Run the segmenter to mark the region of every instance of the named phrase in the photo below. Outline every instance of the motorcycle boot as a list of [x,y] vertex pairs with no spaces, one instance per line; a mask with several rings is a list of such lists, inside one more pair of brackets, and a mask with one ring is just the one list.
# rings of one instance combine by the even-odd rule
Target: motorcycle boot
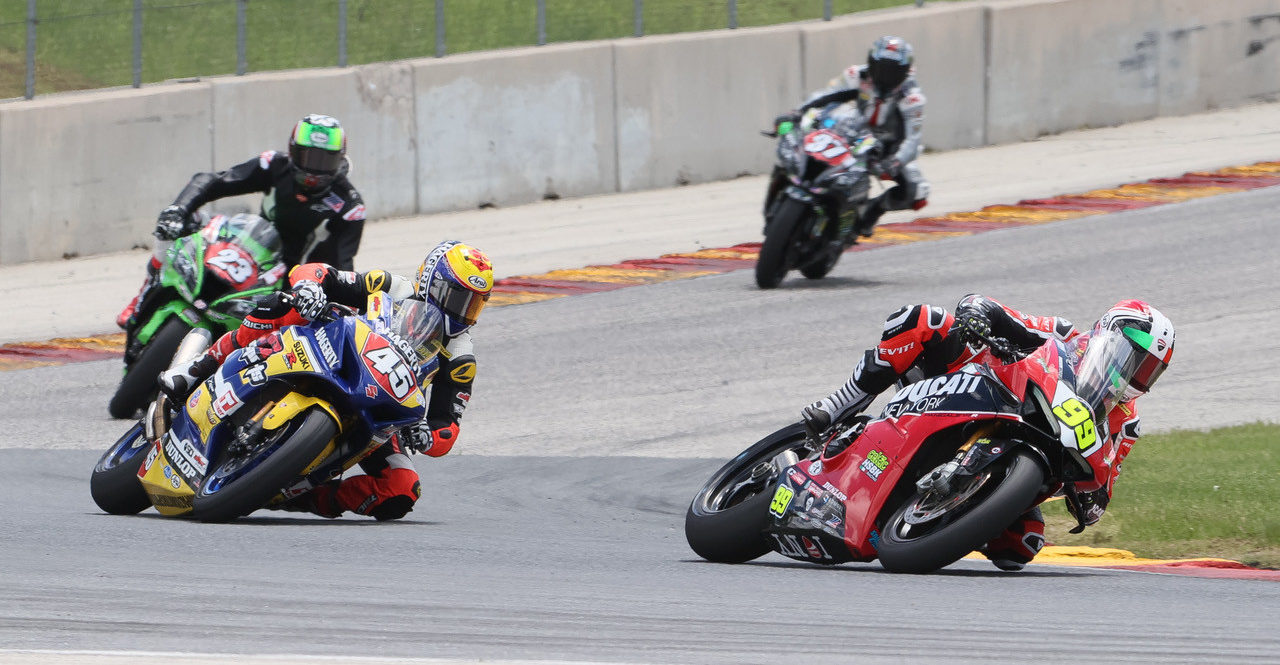
[[133,319],[138,305],[158,279],[159,262],[154,256],[147,265],[147,274],[141,287],[138,292],[129,302],[117,316],[116,321],[117,326],[123,330],[127,330],[136,323]]
[[205,379],[212,375],[219,365],[219,361],[209,353],[204,353],[184,366],[172,368],[161,373],[157,380],[160,388],[170,400],[172,404],[178,405],[182,403],[194,388]]

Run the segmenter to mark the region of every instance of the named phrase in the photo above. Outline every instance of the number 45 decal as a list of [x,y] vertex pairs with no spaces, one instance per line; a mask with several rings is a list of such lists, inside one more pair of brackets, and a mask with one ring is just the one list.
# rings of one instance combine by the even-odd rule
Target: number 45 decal
[[388,346],[383,346],[367,350],[364,354],[365,363],[374,373],[380,385],[397,399],[402,401],[410,395],[416,386],[416,380],[412,372],[407,365],[395,351]]
[[1093,446],[1097,439],[1095,425],[1088,408],[1079,400],[1073,397],[1066,400],[1052,409],[1054,413],[1065,425],[1074,429],[1077,445],[1080,451],[1084,452]]

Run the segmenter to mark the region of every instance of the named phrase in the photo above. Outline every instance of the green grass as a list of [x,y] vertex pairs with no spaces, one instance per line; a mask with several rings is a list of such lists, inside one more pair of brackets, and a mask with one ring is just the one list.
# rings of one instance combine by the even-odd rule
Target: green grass
[[[75,89],[127,85],[132,83],[132,0],[38,0],[36,94]],[[235,0],[143,0],[143,82],[231,73],[237,69]],[[249,72],[337,65],[338,23],[336,0],[250,0],[246,14],[246,59]],[[436,55],[435,4],[434,0],[348,0],[348,62],[354,64]],[[534,44],[537,40],[535,0],[444,0],[447,53],[454,53]],[[549,42],[618,38],[634,35],[633,0],[546,0],[546,33]],[[727,0],[644,0],[644,33],[653,34],[725,28],[728,24]],[[25,84],[26,0],[0,0],[0,98],[22,96]],[[738,0],[738,24],[744,27],[821,18],[824,0]],[[834,14],[908,4],[913,0],[834,0]]]
[[1046,505],[1047,539],[1052,544],[1116,547],[1154,558],[1222,557],[1273,568],[1280,568],[1280,425],[1253,424],[1204,432],[1184,431],[1144,436],[1124,463],[1108,510],[1100,523],[1075,536],[1066,532],[1075,523],[1059,500]]

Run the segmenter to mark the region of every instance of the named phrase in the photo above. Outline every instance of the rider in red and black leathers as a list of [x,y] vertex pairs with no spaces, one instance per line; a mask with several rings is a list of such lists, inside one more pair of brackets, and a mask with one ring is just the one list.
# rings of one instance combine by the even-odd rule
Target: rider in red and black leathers
[[[325,517],[336,517],[347,510],[381,520],[399,519],[409,512],[421,494],[418,476],[406,451],[411,449],[435,457],[447,454],[457,440],[460,419],[469,401],[476,364],[469,330],[446,336],[439,369],[432,380],[428,405],[423,421],[406,427],[359,462],[365,474],[334,480],[286,503],[282,509],[312,512]],[[343,304],[364,312],[370,294],[385,292],[396,302],[415,295],[412,281],[381,269],[362,273],[340,270],[330,265],[314,263],[297,266],[289,273],[292,305],[278,292],[264,301],[236,329],[223,335],[202,355],[187,365],[162,373],[159,385],[179,405],[196,385],[212,374],[233,350],[253,346],[247,352],[270,354],[274,333],[289,325],[305,325],[329,303]]]
[[[1028,316],[982,295],[970,294],[957,304],[955,316],[941,307],[922,304],[901,308],[887,319],[880,344],[865,353],[847,383],[831,395],[804,408],[801,414],[807,429],[815,435],[828,429],[834,422],[849,418],[863,411],[876,396],[895,383],[900,386],[956,370],[970,362],[999,363],[979,339],[983,337],[1005,338],[1021,353],[1029,354],[1050,339],[1071,340],[1081,333],[1067,320],[1059,317]],[[1021,516],[1001,535],[981,550],[1001,568],[1015,570],[1031,560],[1044,544],[1044,523],[1038,506]],[[1112,474],[1097,490],[1081,495],[1086,523],[1096,523],[1107,504],[1121,463],[1140,434],[1139,419],[1132,399],[1117,406],[1109,415],[1109,424],[1116,450]]]

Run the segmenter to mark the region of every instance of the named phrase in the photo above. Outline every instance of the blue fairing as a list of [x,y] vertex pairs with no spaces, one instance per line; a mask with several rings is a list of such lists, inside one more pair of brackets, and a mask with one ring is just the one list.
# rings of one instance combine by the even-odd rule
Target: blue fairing
[[[295,371],[266,378],[264,372],[267,358],[280,353],[288,354],[292,350],[284,347],[272,354],[266,338],[230,354],[214,376],[205,382],[205,388],[215,401],[230,388],[234,393],[236,406],[254,402],[255,395],[271,383],[287,382],[294,388],[306,386],[303,393],[327,400],[344,419],[344,431],[362,429],[371,434],[386,433],[424,418],[427,399],[425,394],[416,407],[405,407],[381,386],[367,363],[362,360],[356,340],[357,322],[362,321],[376,332],[366,337],[366,349],[376,335],[396,339],[385,320],[348,316],[323,324],[317,323],[287,328],[299,341],[314,371]],[[228,417],[213,426],[202,450],[210,462],[211,469],[222,457],[223,450],[234,435],[235,426]],[[199,443],[202,437],[199,429],[183,409],[172,424],[171,431],[177,438]],[[439,366],[438,356],[433,354],[424,362],[410,362],[409,367],[415,369],[418,386],[424,388]],[[418,360],[405,350],[393,348],[401,360]],[[345,421],[353,416],[363,428]],[[193,406],[197,397],[193,394],[191,399]]]

